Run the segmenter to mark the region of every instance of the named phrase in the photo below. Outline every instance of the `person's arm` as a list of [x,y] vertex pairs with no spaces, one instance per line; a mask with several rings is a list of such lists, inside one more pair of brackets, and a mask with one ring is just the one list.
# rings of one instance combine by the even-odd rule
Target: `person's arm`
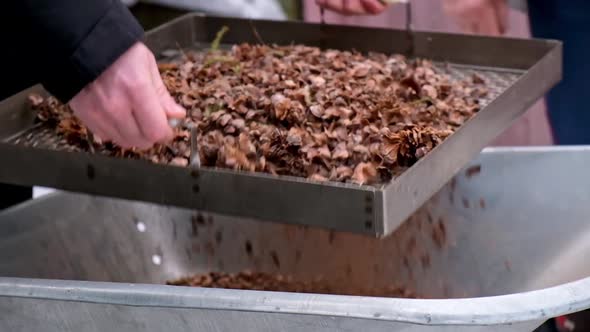
[[345,15],[375,15],[380,13],[387,9],[388,2],[381,0],[316,0],[316,3],[320,6],[325,8]]
[[0,24],[2,39],[13,45],[15,51],[22,55],[16,65],[23,66],[23,73],[32,74],[53,95],[65,103],[69,102],[76,115],[96,134],[104,140],[112,140],[124,147],[147,148],[157,142],[169,140],[172,136],[172,131],[168,124],[168,118],[185,116],[185,111],[173,101],[161,80],[153,54],[141,42],[144,31],[127,8],[118,0],[4,0],[2,14],[15,20],[13,24],[7,24],[6,19]]
[[4,18],[12,18],[17,25],[9,29],[20,38],[19,43],[25,43],[26,50],[31,53],[36,53],[35,59],[39,64],[38,79],[49,92],[65,103],[72,99],[81,89],[94,80],[120,56],[143,37],[143,29],[124,5],[118,0],[6,0],[3,5]]
[[[444,12],[456,22],[463,32],[467,33],[498,36],[506,33],[508,12],[507,0],[442,0]],[[386,10],[387,6],[400,2],[393,0],[316,0],[317,4],[327,9],[346,15],[360,15],[379,14]]]

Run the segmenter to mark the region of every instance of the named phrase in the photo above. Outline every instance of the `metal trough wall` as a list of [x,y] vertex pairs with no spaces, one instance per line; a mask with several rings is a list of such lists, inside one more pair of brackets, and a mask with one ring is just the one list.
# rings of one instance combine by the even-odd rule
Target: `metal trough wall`
[[[590,252],[589,220],[590,180],[585,174],[590,160],[590,147],[573,148],[505,149],[487,150],[460,173],[394,234],[382,240],[297,226],[257,222],[141,203],[60,193],[15,208],[0,215],[0,330],[9,331],[358,331],[531,331],[548,317],[590,307],[590,267],[581,263]],[[336,283],[373,284],[402,283],[422,294],[437,299],[419,300],[222,290],[163,286],[166,280],[194,273],[214,270],[237,271],[245,268],[286,273],[312,278],[321,276]]]

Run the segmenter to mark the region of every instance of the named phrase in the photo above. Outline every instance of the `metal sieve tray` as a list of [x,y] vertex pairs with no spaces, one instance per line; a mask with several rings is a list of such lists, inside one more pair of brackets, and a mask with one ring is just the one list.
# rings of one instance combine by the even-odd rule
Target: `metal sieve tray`
[[267,43],[285,44],[296,43],[332,48],[404,54],[433,60],[455,77],[476,73],[485,79],[490,93],[481,110],[445,141],[390,183],[377,187],[328,182],[316,183],[300,178],[206,168],[194,172],[187,168],[154,164],[139,160],[121,159],[79,151],[60,140],[51,130],[34,124],[34,115],[26,103],[26,97],[32,92],[43,92],[40,87],[33,87],[0,103],[0,182],[27,185],[38,185],[85,193],[189,208],[268,221],[306,225],[379,236],[388,235],[434,194],[516,118],[561,79],[562,44],[556,41],[496,38],[356,27],[227,18],[189,14],[148,32],[147,43],[159,58],[167,57],[179,48],[193,48],[213,40],[223,25],[231,28],[223,40],[227,43],[256,42],[260,36]]

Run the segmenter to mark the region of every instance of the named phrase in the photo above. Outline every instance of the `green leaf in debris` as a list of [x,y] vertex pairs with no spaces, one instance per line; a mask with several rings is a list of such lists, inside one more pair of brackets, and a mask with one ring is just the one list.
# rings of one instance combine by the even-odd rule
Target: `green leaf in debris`
[[281,58],[285,56],[286,54],[287,53],[281,50],[273,50],[271,51],[273,55],[279,58]]
[[242,68],[242,64],[239,63],[235,65],[232,69],[232,70],[234,73],[235,74],[239,74],[241,72]]
[[233,63],[238,62],[238,60],[231,56],[209,56],[204,63],[204,66],[207,67],[213,64],[218,63]]
[[205,116],[209,116],[212,114],[222,110],[224,106],[222,103],[218,103],[216,104],[211,104],[206,106],[206,109],[204,113]]
[[211,50],[213,51],[218,51],[222,40],[224,36],[229,30],[230,29],[226,26],[223,26],[217,33],[215,39],[212,41],[211,46]]
[[420,106],[423,104],[427,106],[432,105],[434,104],[434,100],[431,98],[427,96],[425,96],[421,98],[411,102],[410,104],[415,107]]

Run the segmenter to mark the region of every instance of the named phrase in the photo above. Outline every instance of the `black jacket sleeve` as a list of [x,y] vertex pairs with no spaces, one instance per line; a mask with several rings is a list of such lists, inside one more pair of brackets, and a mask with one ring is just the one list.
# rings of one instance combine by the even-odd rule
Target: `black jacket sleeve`
[[[67,102],[89,83],[93,81],[132,45],[143,38],[143,29],[120,0],[4,0],[2,8],[3,21],[0,25],[0,35],[10,54],[2,56],[4,60],[10,57],[11,65],[20,68],[16,74],[42,84],[52,94],[63,102]],[[13,22],[7,22],[11,17]]]

